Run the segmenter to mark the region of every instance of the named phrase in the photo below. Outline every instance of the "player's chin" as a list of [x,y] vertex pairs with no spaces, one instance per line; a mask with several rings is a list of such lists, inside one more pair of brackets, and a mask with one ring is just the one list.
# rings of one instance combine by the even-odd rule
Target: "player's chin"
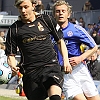
[[66,23],[64,22],[66,21],[62,20],[57,21],[61,24]]

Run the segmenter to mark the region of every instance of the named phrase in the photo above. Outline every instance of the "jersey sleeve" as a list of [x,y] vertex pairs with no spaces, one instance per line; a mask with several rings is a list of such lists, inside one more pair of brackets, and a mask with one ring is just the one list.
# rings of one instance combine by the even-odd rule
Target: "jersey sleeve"
[[14,24],[10,27],[9,28],[6,39],[6,47],[5,54],[8,55],[16,55],[17,53],[17,44],[16,31],[16,25]]
[[59,26],[54,18],[48,15],[43,15],[44,18],[51,31],[50,33],[53,37],[55,41],[60,41],[58,40],[63,38],[63,34],[60,28],[60,26]]
[[78,32],[77,31],[77,35],[79,38],[78,37],[79,41],[80,41],[84,44],[88,46],[90,48],[92,48],[96,46],[96,44],[94,40],[88,33],[85,29],[80,26],[76,25],[75,24],[75,28],[76,28]]

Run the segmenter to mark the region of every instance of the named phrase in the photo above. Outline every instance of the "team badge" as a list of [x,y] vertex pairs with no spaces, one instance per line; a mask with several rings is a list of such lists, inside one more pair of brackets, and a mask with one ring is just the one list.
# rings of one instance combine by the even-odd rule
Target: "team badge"
[[68,31],[67,34],[69,37],[73,36],[73,32],[72,31]]
[[44,31],[44,27],[42,26],[40,22],[39,21],[37,25],[39,30],[40,31]]

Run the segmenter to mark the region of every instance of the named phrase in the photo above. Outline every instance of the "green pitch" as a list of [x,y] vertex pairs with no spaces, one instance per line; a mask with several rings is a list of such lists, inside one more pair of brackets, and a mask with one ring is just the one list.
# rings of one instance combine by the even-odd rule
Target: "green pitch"
[[8,97],[0,96],[0,100],[26,100],[28,99],[24,99],[20,98],[22,99],[16,98],[12,98]]

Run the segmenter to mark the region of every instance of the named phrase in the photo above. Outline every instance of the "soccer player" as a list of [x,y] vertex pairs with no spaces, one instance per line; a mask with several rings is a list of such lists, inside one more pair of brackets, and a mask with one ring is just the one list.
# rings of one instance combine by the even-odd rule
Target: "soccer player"
[[[68,21],[68,17],[69,19],[72,12],[71,7],[67,2],[63,1],[58,1],[54,4],[53,9],[53,13],[55,18],[63,32],[63,37],[64,39],[68,50],[68,54],[69,60],[73,70],[72,69],[72,73],[64,74],[64,78],[63,91],[65,95],[68,99],[70,98],[72,100],[100,100],[97,89],[96,88],[93,81],[87,68],[87,66],[84,60],[91,55],[97,50],[97,46],[93,39],[91,37],[85,30],[85,29],[80,26],[73,24]],[[88,46],[90,49],[85,52],[82,55],[81,53],[80,46],[82,43]],[[60,59],[61,60],[60,62],[62,65],[62,60]],[[60,57],[61,59],[61,56]]]
[[[8,62],[12,70],[12,71],[17,73],[19,70],[23,75],[23,87],[25,94],[28,99],[29,100],[45,100],[45,98],[49,97],[50,99],[51,100],[61,100],[61,96],[63,80],[63,76],[61,70],[60,71],[60,66],[58,63],[56,52],[54,51],[51,39],[51,35],[53,36],[58,45],[63,57],[64,61],[65,71],[71,73],[71,71],[72,69],[68,59],[67,50],[66,46],[63,40],[62,33],[62,32],[58,27],[56,30],[56,26],[57,24],[53,18],[47,15],[40,15],[36,13],[34,9],[36,4],[35,0],[15,0],[15,6],[17,7],[20,14],[20,19],[13,23],[9,29],[6,40],[6,54],[8,57]],[[19,68],[18,65],[16,68],[15,57],[15,56],[17,52],[17,47],[19,48],[21,55],[21,59]]]

